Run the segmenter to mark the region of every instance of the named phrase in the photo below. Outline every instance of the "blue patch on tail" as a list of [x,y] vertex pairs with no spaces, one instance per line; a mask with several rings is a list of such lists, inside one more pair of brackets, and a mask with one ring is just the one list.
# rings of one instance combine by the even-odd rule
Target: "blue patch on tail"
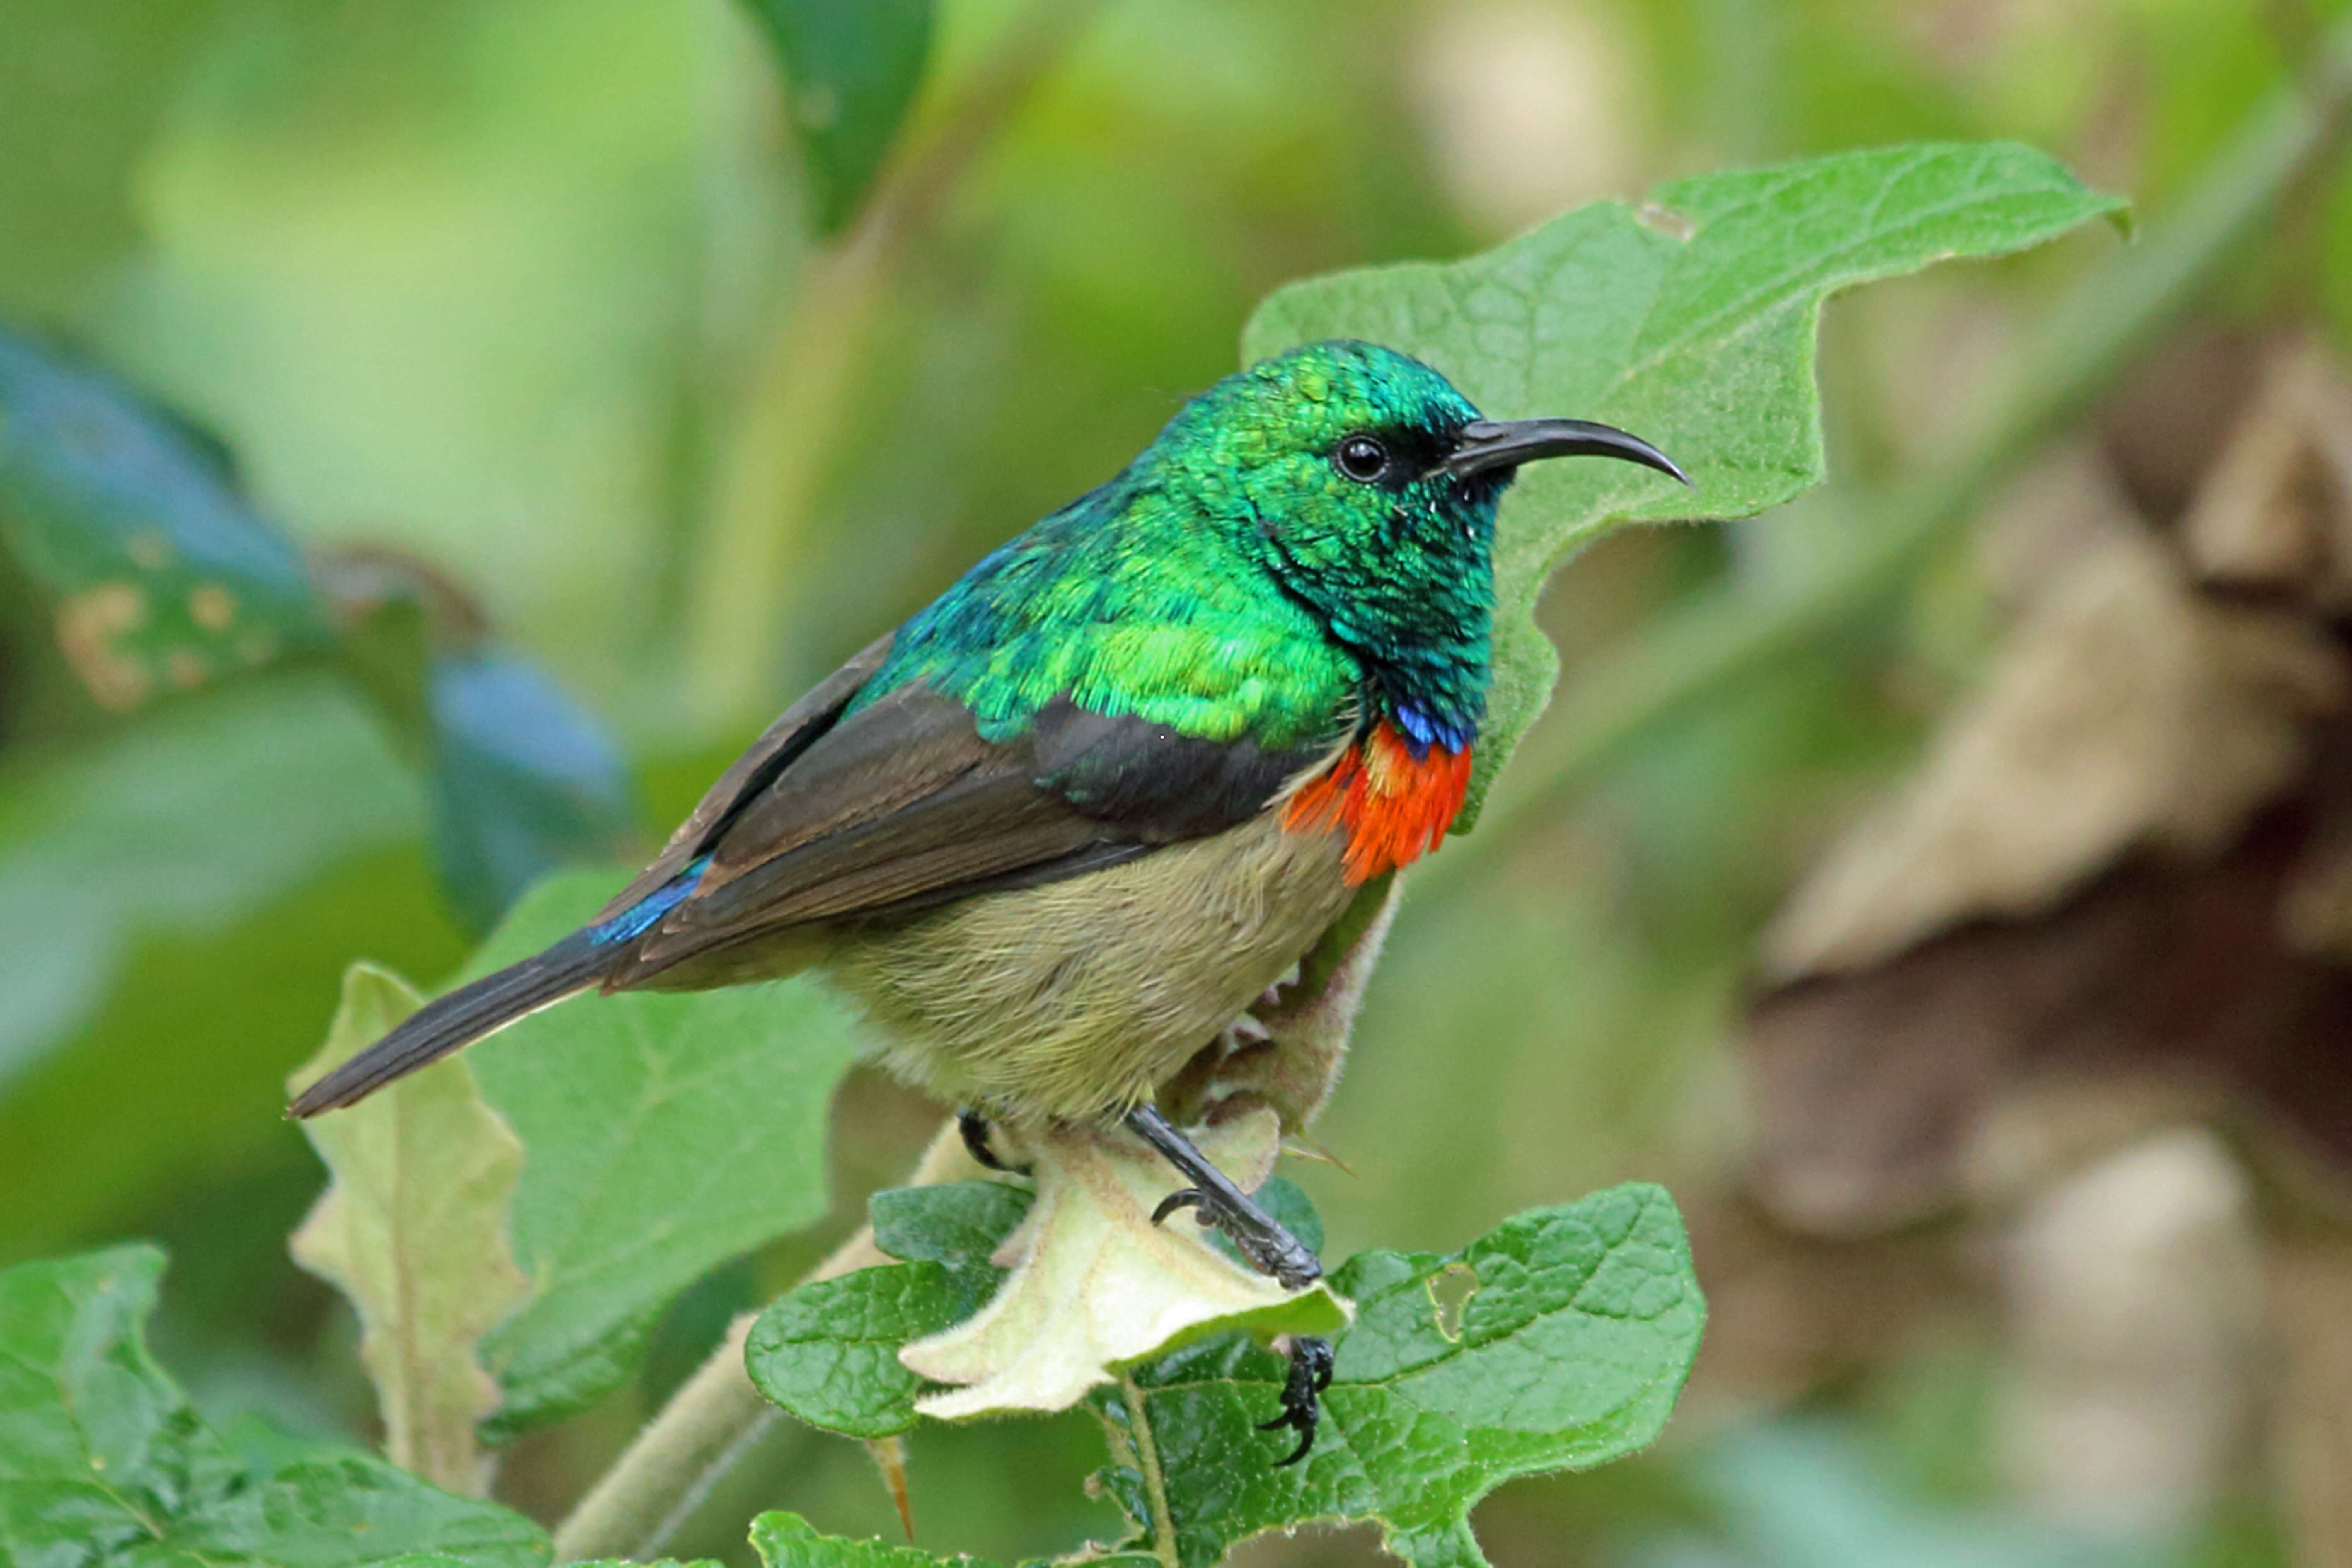
[[601,945],[630,941],[645,932],[693,893],[711,860],[708,855],[690,862],[678,876],[611,919],[587,929],[591,942]]

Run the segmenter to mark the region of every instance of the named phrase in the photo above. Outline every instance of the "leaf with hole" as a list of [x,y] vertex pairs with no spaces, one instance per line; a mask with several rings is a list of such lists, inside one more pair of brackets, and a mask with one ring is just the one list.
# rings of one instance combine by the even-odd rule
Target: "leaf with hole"
[[1422,1568],[1484,1563],[1466,1519],[1476,1500],[1511,1478],[1599,1465],[1645,1447],[1664,1427],[1697,1351],[1705,1312],[1680,1218],[1663,1189],[1634,1184],[1516,1216],[1453,1258],[1387,1251],[1360,1253],[1335,1273],[1334,1287],[1357,1301],[1357,1320],[1337,1342],[1337,1362],[1314,1451],[1298,1466],[1276,1468],[1290,1435],[1253,1430],[1278,1403],[1286,1363],[1244,1339],[1207,1342],[1139,1369],[1126,1386],[1093,1396],[1111,1436],[1115,1459],[1100,1479],[1142,1531],[1165,1519],[1168,1542],[1185,1568],[1206,1568],[1249,1537],[1313,1521],[1377,1521],[1388,1551]]

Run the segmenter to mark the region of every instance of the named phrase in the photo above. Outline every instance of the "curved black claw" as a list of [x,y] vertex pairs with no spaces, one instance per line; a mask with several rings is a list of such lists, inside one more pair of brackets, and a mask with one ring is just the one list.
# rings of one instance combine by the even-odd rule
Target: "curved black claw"
[[[1154,1225],[1162,1224],[1171,1215],[1187,1207],[1207,1205],[1210,1201],[1207,1194],[1199,1188],[1183,1188],[1173,1192],[1160,1201],[1152,1213],[1151,1219]],[[1214,1223],[1213,1215],[1205,1211],[1201,1221],[1205,1226]]]
[[959,1134],[968,1152],[976,1162],[989,1170],[1009,1173],[1020,1173],[1015,1167],[1008,1164],[996,1155],[990,1143],[991,1124],[982,1113],[969,1108],[960,1108],[956,1113]]
[[1288,1373],[1282,1396],[1282,1413],[1272,1420],[1260,1424],[1257,1429],[1267,1432],[1289,1427],[1300,1433],[1300,1441],[1291,1455],[1277,1462],[1276,1468],[1287,1468],[1306,1458],[1314,1446],[1320,1417],[1320,1395],[1332,1381],[1335,1356],[1330,1342],[1317,1336],[1296,1336],[1292,1342]]

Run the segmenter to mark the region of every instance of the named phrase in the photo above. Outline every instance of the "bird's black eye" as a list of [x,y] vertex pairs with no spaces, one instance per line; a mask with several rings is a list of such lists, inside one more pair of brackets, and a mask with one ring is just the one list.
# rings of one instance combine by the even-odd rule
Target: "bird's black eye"
[[1335,450],[1334,459],[1340,471],[1349,479],[1360,482],[1370,483],[1379,479],[1387,470],[1390,460],[1389,449],[1379,440],[1368,435],[1357,434],[1343,438]]

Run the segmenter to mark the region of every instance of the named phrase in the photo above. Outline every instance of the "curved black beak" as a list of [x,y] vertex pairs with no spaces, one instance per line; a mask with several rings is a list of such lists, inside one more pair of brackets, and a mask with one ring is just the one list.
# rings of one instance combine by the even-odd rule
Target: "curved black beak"
[[1601,456],[1639,464],[1667,475],[1688,486],[1691,482],[1676,464],[1648,443],[1626,432],[1606,425],[1568,418],[1537,418],[1513,421],[1475,420],[1462,428],[1454,452],[1440,465],[1449,474],[1459,479],[1517,467],[1529,461],[1568,456]]

